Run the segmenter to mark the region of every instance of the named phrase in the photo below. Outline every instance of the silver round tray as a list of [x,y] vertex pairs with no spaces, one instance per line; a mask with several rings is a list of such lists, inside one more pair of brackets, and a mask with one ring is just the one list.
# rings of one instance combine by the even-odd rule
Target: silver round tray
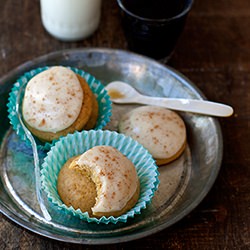
[[[171,68],[160,64],[153,60],[128,52],[118,50],[94,49],[83,49],[59,51],[37,58],[18,67],[0,79],[1,89],[0,95],[2,103],[0,113],[1,117],[0,132],[1,139],[0,164],[0,209],[3,214],[18,224],[38,234],[54,239],[67,242],[86,244],[103,244],[123,242],[145,237],[171,226],[185,216],[199,204],[211,188],[218,174],[222,158],[222,138],[221,131],[218,121],[212,117],[180,112],[187,126],[188,145],[182,156],[177,160],[168,165],[159,168],[160,176],[160,185],[150,205],[134,218],[129,220],[126,224],[122,223],[105,225],[88,223],[64,214],[48,203],[49,209],[53,219],[51,222],[47,222],[40,216],[39,207],[36,201],[33,173],[33,161],[31,148],[21,142],[9,125],[6,109],[8,94],[13,84],[19,76],[33,68],[54,65],[67,65],[83,69],[93,75],[104,84],[114,80],[123,80],[134,86],[143,94],[155,96],[166,96],[199,99],[204,99],[203,94],[183,75]],[[135,105],[113,105],[113,113],[111,121],[105,129],[117,130],[117,123],[122,114],[135,107]],[[44,151],[40,152],[41,161],[45,155]]]

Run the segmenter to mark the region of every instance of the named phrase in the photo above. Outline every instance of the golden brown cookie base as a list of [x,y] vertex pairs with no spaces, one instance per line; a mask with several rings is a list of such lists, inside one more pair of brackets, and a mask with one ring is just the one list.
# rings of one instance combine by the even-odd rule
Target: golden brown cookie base
[[72,161],[77,160],[78,157],[73,157],[67,161],[60,171],[58,176],[57,187],[59,195],[61,199],[67,206],[71,206],[76,209],[80,208],[82,212],[87,211],[91,216],[92,212],[91,208],[95,205],[95,198],[97,195],[96,191],[96,187],[94,183],[84,172],[85,171],[80,171],[76,169],[69,168]]
[[[30,126],[28,125],[30,124],[25,123],[27,127],[31,132],[33,134],[42,141],[49,142],[62,136],[64,136],[75,131],[79,131],[83,129],[85,125],[87,125],[89,120],[91,120],[90,124],[88,126],[90,130],[92,124],[96,125],[95,124],[98,116],[98,104],[89,86],[85,80],[85,79],[78,75],[77,76],[83,90],[84,96],[82,107],[80,113],[78,117],[72,125],[65,129],[57,132],[56,133],[50,132],[46,132],[38,130]],[[92,110],[93,108],[94,106],[94,110]],[[91,117],[93,114],[93,118]]]
[[185,141],[181,148],[172,156],[168,158],[164,159],[155,159],[157,165],[160,166],[167,164],[177,159],[184,151],[186,147],[186,141]]
[[93,95],[92,102],[92,112],[90,117],[88,121],[84,127],[85,130],[89,130],[95,127],[98,117],[98,103],[94,94],[91,95]]

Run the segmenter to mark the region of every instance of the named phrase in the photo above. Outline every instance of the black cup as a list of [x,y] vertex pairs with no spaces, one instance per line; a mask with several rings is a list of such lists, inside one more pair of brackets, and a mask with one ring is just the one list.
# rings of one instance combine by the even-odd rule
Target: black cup
[[128,48],[133,51],[153,58],[165,62],[169,59],[174,49],[178,39],[184,27],[186,18],[192,6],[193,0],[117,0],[121,10],[122,24],[128,44]]

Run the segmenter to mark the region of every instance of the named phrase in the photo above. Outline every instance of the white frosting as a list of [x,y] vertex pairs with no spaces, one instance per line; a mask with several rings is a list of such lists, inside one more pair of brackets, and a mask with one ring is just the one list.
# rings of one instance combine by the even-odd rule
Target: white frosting
[[92,176],[92,180],[99,180],[101,184],[99,191],[97,193],[96,204],[92,209],[93,213],[104,212],[120,211],[124,207],[134,194],[137,188],[138,177],[134,166],[132,162],[118,150],[110,146],[96,146],[82,154],[76,163],[81,167],[89,168]]
[[182,119],[174,112],[167,109],[161,107],[151,106],[143,106],[138,108],[134,109],[123,116],[119,124],[119,131],[131,137],[141,143],[152,155],[156,159],[166,159],[176,154],[181,148],[184,144],[186,140],[186,132],[185,125]]
[[60,66],[55,66],[34,76],[28,83],[26,87],[23,103],[23,116],[25,121],[32,127],[38,130],[46,132],[58,132],[72,125],[79,115],[81,109],[84,96],[80,83],[75,73],[70,69]]

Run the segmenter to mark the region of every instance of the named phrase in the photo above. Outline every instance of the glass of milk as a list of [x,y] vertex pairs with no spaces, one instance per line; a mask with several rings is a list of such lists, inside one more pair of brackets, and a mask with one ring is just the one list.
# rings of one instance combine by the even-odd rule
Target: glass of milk
[[41,10],[41,16],[42,22],[46,30],[53,36],[61,40],[66,41],[75,41],[83,39],[91,35],[98,28],[100,20],[101,12],[101,0],[40,0]]

